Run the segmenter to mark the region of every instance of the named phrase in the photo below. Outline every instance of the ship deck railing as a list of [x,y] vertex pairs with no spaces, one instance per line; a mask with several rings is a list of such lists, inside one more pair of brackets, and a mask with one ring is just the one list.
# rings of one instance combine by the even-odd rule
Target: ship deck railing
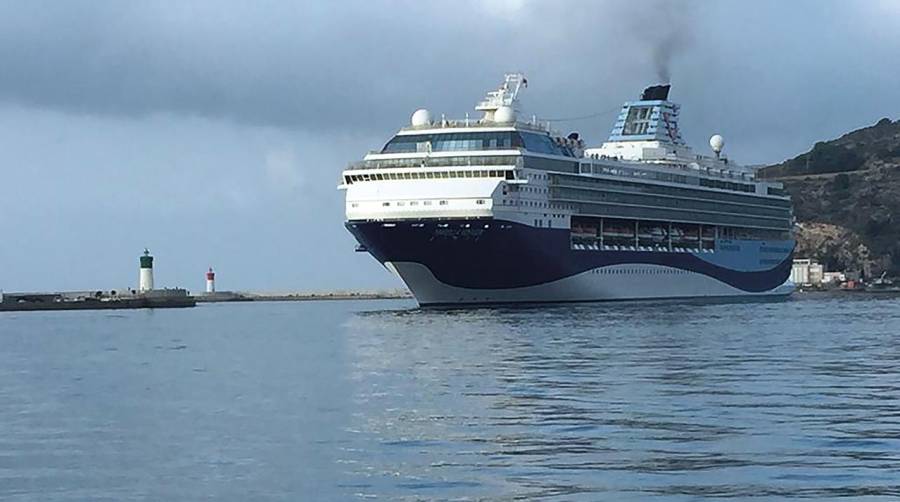
[[[583,162],[582,165],[598,166],[608,169],[625,168],[641,170],[648,167],[657,168],[657,172],[667,172],[676,171],[682,174],[702,175],[718,179],[732,180],[755,183],[764,182],[774,186],[781,184],[757,178],[754,173],[746,170],[724,169],[717,167],[702,165],[693,168],[688,164],[686,159],[660,159],[644,160],[626,159],[618,157],[593,154],[582,158],[590,162]],[[618,176],[624,176],[641,177],[639,173],[626,174],[610,173],[598,173],[602,174],[610,174]],[[593,174],[589,172],[582,172],[578,174]],[[608,164],[613,161],[617,164]]]
[[714,253],[715,249],[675,247],[670,248],[658,246],[656,247],[650,246],[618,245],[581,244],[580,244],[573,244],[571,248],[575,250],[602,251],[622,251],[645,252],[658,252],[691,253]]
[[529,122],[523,121],[498,122],[482,119],[471,119],[468,118],[452,120],[444,119],[436,121],[420,126],[406,126],[400,129],[404,132],[443,129],[466,128],[512,128],[540,132],[544,132],[558,135],[558,133],[550,128],[548,124],[533,120]]
[[[702,169],[695,169],[675,163],[655,162],[647,162],[610,158],[586,158],[577,160],[588,160],[583,165],[598,166],[609,171],[597,173],[592,172],[564,173],[591,176],[604,175],[625,178],[644,178],[648,172],[679,173],[705,176],[712,179],[729,180],[750,183],[763,183],[776,188],[781,188],[781,183],[757,179],[752,174]],[[346,170],[405,168],[457,167],[478,166],[507,166],[522,167],[523,161],[521,156],[505,155],[478,156],[469,155],[461,156],[434,156],[393,159],[377,159],[365,160],[348,163]],[[613,171],[617,168],[628,168],[636,171],[628,173]],[[647,167],[655,168],[655,171],[647,171]],[[380,151],[373,151],[369,154],[380,154]],[[609,162],[616,162],[618,165],[610,165]],[[522,148],[519,154],[526,153]]]
[[507,156],[495,155],[491,156],[466,156],[444,157],[427,157],[392,159],[363,160],[348,164],[347,170],[389,169],[400,168],[431,168],[454,167],[521,167],[523,163],[521,156]]

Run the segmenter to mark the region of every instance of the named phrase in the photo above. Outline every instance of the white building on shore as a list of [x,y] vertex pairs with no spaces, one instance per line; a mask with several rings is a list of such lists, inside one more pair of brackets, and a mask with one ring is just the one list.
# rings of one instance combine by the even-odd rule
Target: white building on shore
[[824,282],[825,274],[823,265],[811,259],[794,259],[790,277],[792,282],[798,285],[805,285],[820,286]]

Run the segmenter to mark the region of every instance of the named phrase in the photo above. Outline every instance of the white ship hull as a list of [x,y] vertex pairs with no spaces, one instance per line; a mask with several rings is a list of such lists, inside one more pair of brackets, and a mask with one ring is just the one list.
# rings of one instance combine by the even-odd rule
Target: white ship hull
[[714,278],[701,274],[687,273],[667,267],[652,265],[613,265],[591,270],[544,284],[515,288],[491,289],[474,289],[458,287],[446,284],[437,279],[425,265],[411,262],[386,262],[385,266],[400,277],[422,306],[481,304],[576,302],[698,298],[781,297],[790,295],[795,289],[794,284],[789,281],[771,290],[760,292],[749,292],[731,286]]

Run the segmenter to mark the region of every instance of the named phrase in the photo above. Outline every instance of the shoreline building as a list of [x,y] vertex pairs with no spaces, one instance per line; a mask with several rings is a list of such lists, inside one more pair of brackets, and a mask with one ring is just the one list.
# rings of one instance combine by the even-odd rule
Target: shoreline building
[[819,286],[824,282],[825,276],[823,265],[811,259],[794,259],[790,277],[792,282],[798,285],[804,285]]

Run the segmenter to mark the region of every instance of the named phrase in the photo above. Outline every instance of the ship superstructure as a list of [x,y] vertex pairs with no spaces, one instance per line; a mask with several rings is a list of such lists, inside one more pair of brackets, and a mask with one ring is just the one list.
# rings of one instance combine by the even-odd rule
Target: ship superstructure
[[517,97],[528,81],[520,74],[509,74],[499,89],[491,92],[476,107],[483,117],[463,120],[435,119],[427,109],[414,112],[410,126],[402,129],[380,149],[344,170],[340,187],[346,191],[346,225],[363,249],[399,275],[421,305],[575,301],[789,294],[794,288],[788,281],[793,251],[791,203],[780,184],[755,179],[754,173],[720,155],[724,142],[718,134],[710,140],[715,156],[697,155],[683,140],[678,127],[680,106],[668,100],[669,85],[648,86],[638,100],[625,103],[606,143],[588,148],[576,132],[562,137],[535,119],[520,122]]

